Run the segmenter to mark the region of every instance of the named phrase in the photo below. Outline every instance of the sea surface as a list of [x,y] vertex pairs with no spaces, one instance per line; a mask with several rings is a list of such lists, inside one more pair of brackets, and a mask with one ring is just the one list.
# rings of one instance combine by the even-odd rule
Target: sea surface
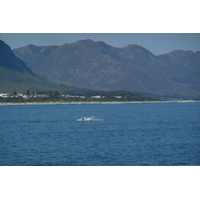
[[187,166],[200,165],[200,102],[181,103],[177,102],[171,102],[169,103],[141,103],[107,104],[78,104],[44,105],[12,105],[0,106],[0,165],[3,166],[147,166]]

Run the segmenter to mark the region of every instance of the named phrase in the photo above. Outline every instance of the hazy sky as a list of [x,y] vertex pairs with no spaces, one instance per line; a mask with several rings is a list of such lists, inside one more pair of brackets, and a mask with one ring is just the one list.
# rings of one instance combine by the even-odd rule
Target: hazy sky
[[9,45],[12,49],[28,45],[28,44],[32,44],[40,46],[45,45],[61,45],[65,43],[72,43],[82,39],[91,39],[95,41],[102,41],[106,43],[115,47],[124,47],[130,44],[135,44],[140,45],[152,52],[153,54],[158,55],[171,52],[170,51],[179,49],[186,50],[190,50],[195,52],[200,50],[200,33],[0,33],[0,39]]

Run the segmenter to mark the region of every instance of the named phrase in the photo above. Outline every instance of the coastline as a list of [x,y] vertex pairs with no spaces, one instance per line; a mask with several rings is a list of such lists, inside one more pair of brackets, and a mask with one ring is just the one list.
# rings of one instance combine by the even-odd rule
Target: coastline
[[192,100],[182,100],[180,101],[125,101],[117,102],[119,101],[108,102],[110,101],[106,102],[96,101],[86,102],[82,101],[78,102],[74,101],[70,102],[30,102],[14,103],[8,103],[10,102],[2,103],[0,101],[0,106],[13,105],[67,105],[74,104],[78,105],[85,104],[122,104],[139,103],[187,103],[200,102],[200,101]]

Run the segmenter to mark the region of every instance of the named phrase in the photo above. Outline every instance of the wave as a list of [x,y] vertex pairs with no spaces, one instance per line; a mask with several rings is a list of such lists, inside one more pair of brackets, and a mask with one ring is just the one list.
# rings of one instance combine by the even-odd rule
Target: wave
[[96,118],[92,116],[93,117],[82,117],[76,120],[77,121],[102,121],[103,119]]

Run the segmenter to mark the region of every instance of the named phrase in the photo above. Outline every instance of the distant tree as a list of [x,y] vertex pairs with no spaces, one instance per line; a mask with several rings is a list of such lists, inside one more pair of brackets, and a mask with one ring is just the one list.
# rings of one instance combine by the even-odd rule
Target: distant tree
[[17,92],[15,91],[14,90],[13,95],[17,95]]
[[54,98],[55,97],[58,97],[60,95],[59,92],[60,91],[55,90],[53,93]]
[[27,88],[26,95],[30,95],[30,90],[28,89]]
[[51,90],[46,93],[51,97],[54,98],[59,96],[59,91],[55,90]]

